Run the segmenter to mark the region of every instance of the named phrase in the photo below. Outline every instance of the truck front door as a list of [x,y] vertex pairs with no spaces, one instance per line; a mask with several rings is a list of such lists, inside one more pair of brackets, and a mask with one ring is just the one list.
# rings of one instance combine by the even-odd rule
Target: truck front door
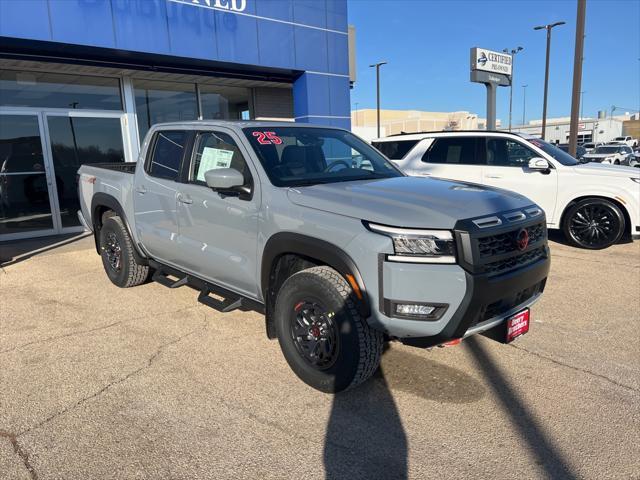
[[[256,278],[256,255],[258,220],[258,211],[260,204],[259,184],[256,173],[251,171],[240,143],[231,130],[217,129],[213,131],[201,131],[195,135],[193,151],[189,159],[185,160],[185,183],[181,184],[178,194],[177,211],[179,237],[180,263],[188,270],[215,283],[255,298],[258,293],[258,282]],[[218,168],[234,168],[243,174],[247,183],[253,187],[251,197],[222,195],[207,187],[204,175],[206,171]]]

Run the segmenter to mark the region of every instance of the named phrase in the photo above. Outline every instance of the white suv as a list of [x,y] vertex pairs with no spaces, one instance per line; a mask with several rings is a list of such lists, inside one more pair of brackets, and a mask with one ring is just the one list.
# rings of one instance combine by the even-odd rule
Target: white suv
[[410,175],[439,177],[504,188],[525,195],[542,207],[545,211],[549,228],[562,229],[567,239],[576,246],[592,249],[605,248],[617,242],[624,236],[640,237],[640,173],[634,168],[594,163],[582,164],[565,152],[538,138],[504,132],[474,131],[456,131],[397,135],[372,141],[373,145],[390,158],[401,170]]

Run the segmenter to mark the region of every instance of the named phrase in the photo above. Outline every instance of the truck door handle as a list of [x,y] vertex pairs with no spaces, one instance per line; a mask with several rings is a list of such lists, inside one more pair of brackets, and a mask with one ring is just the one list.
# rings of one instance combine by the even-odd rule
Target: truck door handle
[[192,204],[193,202],[193,200],[187,195],[181,194],[183,193],[178,193],[176,197],[177,201],[182,203],[185,204]]
[[140,194],[145,194],[147,191],[146,187],[144,185],[140,185],[136,188],[136,192]]
[[487,178],[500,179],[504,177],[502,175],[494,174],[487,174],[486,176]]

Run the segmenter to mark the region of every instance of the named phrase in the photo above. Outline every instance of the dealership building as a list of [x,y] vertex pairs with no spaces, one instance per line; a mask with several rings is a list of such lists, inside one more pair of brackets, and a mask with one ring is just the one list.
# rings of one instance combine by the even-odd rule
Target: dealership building
[[278,119],[350,128],[350,66],[346,0],[0,0],[0,241],[79,231],[76,169],[83,163],[136,161],[143,136],[154,123],[201,119]]

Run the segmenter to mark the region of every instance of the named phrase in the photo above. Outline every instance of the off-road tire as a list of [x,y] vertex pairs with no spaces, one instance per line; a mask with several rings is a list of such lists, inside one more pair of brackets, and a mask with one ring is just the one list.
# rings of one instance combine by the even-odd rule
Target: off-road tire
[[[127,288],[139,285],[145,282],[149,275],[149,267],[136,262],[134,251],[133,243],[121,218],[116,215],[110,215],[105,217],[100,232],[100,253],[104,269],[112,283],[121,288]],[[110,262],[107,252],[108,250],[108,244],[110,236],[116,240],[120,250],[120,260],[118,268],[114,268]]]
[[[601,198],[588,198],[580,201],[571,206],[566,212],[563,218],[562,229],[566,239],[574,246],[581,248],[596,250],[606,248],[620,241],[624,233],[626,226],[625,217],[619,206],[608,200]],[[593,207],[596,216],[595,220],[601,221],[603,213],[598,214],[598,212],[608,212],[607,224],[610,233],[605,240],[599,241],[594,241],[590,244],[590,239],[585,236],[583,238],[574,230],[572,231],[572,222],[580,212]],[[591,218],[584,217],[590,222]]]
[[[283,284],[278,293],[274,312],[276,332],[283,355],[294,372],[300,379],[315,389],[327,393],[335,393],[355,387],[370,378],[378,368],[383,348],[384,335],[380,331],[370,328],[366,321],[359,313],[357,306],[357,300],[350,286],[340,274],[330,267],[320,266],[303,270],[289,277]],[[321,305],[332,320],[338,340],[334,363],[323,369],[313,365],[299,350],[293,327],[299,312],[295,309],[303,302]]]

